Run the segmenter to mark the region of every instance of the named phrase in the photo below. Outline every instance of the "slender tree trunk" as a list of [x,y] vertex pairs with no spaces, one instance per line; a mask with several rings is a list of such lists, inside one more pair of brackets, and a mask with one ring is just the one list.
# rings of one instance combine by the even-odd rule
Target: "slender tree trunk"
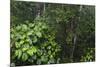
[[[81,15],[78,15],[78,19],[77,17],[74,19],[72,19],[76,21],[72,21],[71,25],[72,27],[73,36],[72,41],[72,45],[73,43],[71,54],[70,59],[71,57],[71,62],[75,61],[74,60],[73,61],[75,48],[77,44],[77,33],[76,28],[77,28],[79,24],[78,24],[80,21],[80,16]],[[82,5],[80,5],[79,10],[79,14],[80,14],[81,14],[82,9]]]
[[45,14],[46,6],[45,2],[43,5],[43,14]]

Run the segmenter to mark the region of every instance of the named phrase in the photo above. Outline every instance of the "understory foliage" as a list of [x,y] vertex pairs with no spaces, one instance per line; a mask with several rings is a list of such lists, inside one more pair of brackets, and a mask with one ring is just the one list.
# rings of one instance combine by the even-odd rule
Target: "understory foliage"
[[63,4],[45,3],[39,3],[15,1],[11,0],[11,24],[10,33],[11,33],[10,37],[11,41],[10,45],[11,51],[11,61],[12,65],[13,63],[18,66],[27,65],[31,65],[50,64],[65,63],[84,62],[88,62],[95,61],[95,8],[94,6],[80,5],[71,5]]
[[26,24],[20,24],[11,28],[11,46],[12,58],[10,59],[15,60],[12,62],[15,62],[17,64],[21,63],[26,64],[24,63],[29,64],[48,64],[59,63],[59,61],[60,57],[59,59],[60,46],[57,42],[56,44],[55,37],[55,33],[57,32],[53,31],[52,32],[50,31],[49,30],[50,27],[47,25],[45,20],[41,18],[36,18],[36,21],[35,19],[34,24],[32,23],[28,23],[28,21],[26,21]]
[[81,57],[81,61],[90,62],[90,61],[94,61],[95,55],[95,49],[93,48],[89,48],[84,51],[85,53],[86,54]]

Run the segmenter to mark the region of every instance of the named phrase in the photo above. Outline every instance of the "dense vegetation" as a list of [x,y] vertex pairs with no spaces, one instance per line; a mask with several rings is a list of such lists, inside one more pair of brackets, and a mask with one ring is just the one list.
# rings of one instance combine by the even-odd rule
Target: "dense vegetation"
[[95,8],[94,6],[80,5],[72,5],[60,4],[42,3],[24,2],[13,1],[13,0],[11,2],[11,39],[11,46],[10,44],[11,50],[11,63],[13,63],[16,65],[31,65],[50,64],[65,63],[80,62],[86,62],[95,61]]

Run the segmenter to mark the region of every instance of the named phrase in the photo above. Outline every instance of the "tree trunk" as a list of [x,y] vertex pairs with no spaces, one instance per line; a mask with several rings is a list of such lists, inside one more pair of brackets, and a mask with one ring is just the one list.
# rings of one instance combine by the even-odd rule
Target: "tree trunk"
[[76,28],[77,28],[79,24],[78,24],[80,21],[80,16],[82,9],[82,5],[80,5],[79,9],[79,13],[78,17],[75,17],[75,20],[74,18],[71,24],[71,26],[73,34],[72,42],[73,46],[72,47],[71,54],[70,59],[71,57],[71,62],[75,61],[74,60],[74,54],[75,48],[77,45],[77,32]]

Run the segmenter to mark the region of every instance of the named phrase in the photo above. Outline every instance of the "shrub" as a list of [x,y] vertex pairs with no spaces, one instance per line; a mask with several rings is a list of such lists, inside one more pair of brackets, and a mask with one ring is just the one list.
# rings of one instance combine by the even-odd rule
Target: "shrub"
[[81,61],[84,62],[88,62],[95,61],[95,49],[93,48],[88,48],[87,50],[86,48],[85,54],[81,57]]
[[11,30],[11,62],[15,63],[17,65],[37,64],[46,64],[59,63],[60,58],[58,57],[59,55],[60,49],[60,45],[57,44],[55,40],[55,36],[56,32],[54,30],[52,31],[48,25],[45,19],[41,18],[36,18],[33,23],[26,22],[25,24],[20,24],[12,27]]

